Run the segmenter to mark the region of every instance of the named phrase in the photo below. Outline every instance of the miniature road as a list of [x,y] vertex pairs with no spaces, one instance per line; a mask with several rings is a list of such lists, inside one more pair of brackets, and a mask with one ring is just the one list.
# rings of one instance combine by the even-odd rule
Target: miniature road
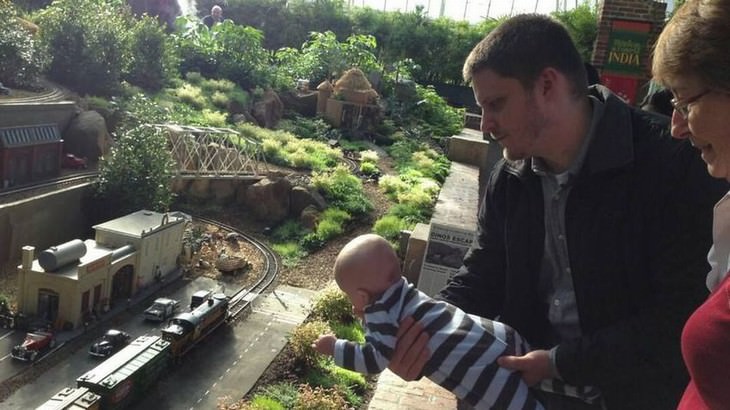
[[183,362],[173,367],[174,372],[156,385],[142,402],[137,403],[133,408],[144,410],[175,409],[211,409],[216,407],[220,400],[234,401],[249,391],[271,362],[286,344],[288,334],[307,317],[310,301],[315,292],[304,289],[281,286],[274,291],[257,299],[253,309],[246,319],[233,326],[224,326],[205,340],[185,357]]
[[[295,326],[303,321],[308,312],[308,305],[315,292],[302,289],[283,286],[268,294],[257,298],[252,312],[243,320],[234,325],[220,327],[186,355],[179,364],[170,367],[170,374],[160,379],[150,388],[142,401],[135,404],[130,408],[145,410],[184,409],[215,409],[219,399],[227,397],[232,401],[244,395],[255,383],[286,343],[286,337]],[[75,387],[76,379],[99,363],[88,355],[86,347],[73,353],[68,359],[45,372],[32,383],[19,389],[0,405],[3,410],[36,408],[65,387]],[[159,334],[159,324],[143,321],[140,315],[135,315],[125,322],[108,323],[106,328],[114,326],[129,332],[134,337],[144,334]],[[216,281],[200,278],[194,282],[168,296],[180,300],[182,311],[188,305],[190,296],[197,290],[216,287]]]

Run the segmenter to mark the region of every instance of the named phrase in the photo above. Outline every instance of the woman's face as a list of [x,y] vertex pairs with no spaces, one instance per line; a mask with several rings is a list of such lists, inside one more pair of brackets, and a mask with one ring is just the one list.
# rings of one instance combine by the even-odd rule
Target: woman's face
[[704,87],[695,79],[683,79],[672,82],[671,87],[675,99],[673,103],[675,108],[673,112],[671,130],[673,137],[683,139],[688,137],[694,147],[700,150],[702,158],[706,163],[709,174],[717,178],[722,178],[730,181],[730,93],[722,91]]

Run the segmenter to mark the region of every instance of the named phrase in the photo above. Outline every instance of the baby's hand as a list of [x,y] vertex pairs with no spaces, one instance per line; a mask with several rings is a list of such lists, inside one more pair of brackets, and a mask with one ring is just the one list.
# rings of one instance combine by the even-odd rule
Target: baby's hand
[[311,345],[317,352],[331,356],[334,355],[334,349],[335,343],[337,339],[335,335],[332,334],[322,335]]

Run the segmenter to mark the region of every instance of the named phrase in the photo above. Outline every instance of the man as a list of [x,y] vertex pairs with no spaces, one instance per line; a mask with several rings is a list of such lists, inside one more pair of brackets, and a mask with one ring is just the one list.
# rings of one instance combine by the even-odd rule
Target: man
[[[529,386],[554,376],[574,385],[598,387],[604,402],[594,405],[540,391],[535,392],[548,409],[673,409],[687,381],[679,346],[681,327],[691,311],[707,296],[702,277],[707,270],[705,256],[711,242],[711,208],[727,188],[705,175],[703,164],[689,144],[670,139],[667,119],[631,108],[600,84],[587,89],[586,70],[565,28],[547,16],[521,15],[504,22],[473,49],[464,66],[464,79],[472,84],[476,100],[482,108],[481,130],[502,146],[504,159],[494,167],[478,217],[478,235],[460,270],[438,296],[470,313],[502,321],[516,329],[536,350],[520,357],[501,357],[501,366],[520,371]],[[402,321],[398,346],[389,368],[406,379],[419,377],[424,359],[425,334],[410,320]]]
[[218,23],[222,22],[222,9],[219,5],[214,5],[211,9],[211,13],[203,18],[203,23],[209,28]]

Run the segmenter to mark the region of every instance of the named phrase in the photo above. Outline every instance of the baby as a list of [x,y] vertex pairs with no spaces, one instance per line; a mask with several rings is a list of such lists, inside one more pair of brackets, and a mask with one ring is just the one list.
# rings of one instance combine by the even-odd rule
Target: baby
[[357,237],[346,245],[338,255],[334,267],[336,283],[352,302],[354,314],[363,319],[366,332],[366,342],[362,345],[328,335],[321,335],[313,346],[320,353],[333,356],[336,364],[342,367],[365,374],[377,374],[386,368],[397,343],[396,335],[401,319],[411,316],[422,324],[431,337],[428,346],[431,355],[424,369],[425,376],[448,390],[477,409],[544,409],[533,396],[519,374],[500,367],[496,363],[497,358],[504,355],[522,355],[529,350],[517,332],[504,324],[470,315],[450,304],[432,299],[411,285],[401,276],[399,260],[389,243],[378,235],[368,234]]

